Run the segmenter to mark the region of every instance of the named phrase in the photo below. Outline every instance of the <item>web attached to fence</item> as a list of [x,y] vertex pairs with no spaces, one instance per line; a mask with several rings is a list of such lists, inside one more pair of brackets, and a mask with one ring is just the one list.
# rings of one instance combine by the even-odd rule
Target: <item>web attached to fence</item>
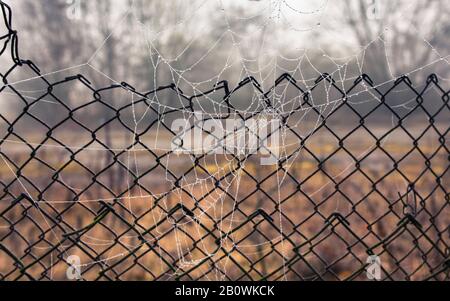
[[[225,26],[218,39],[187,67],[178,66],[180,57],[199,41],[197,36],[170,59],[156,45],[164,31],[141,31],[153,72],[154,90],[141,93],[131,85],[114,79],[94,65],[111,33],[84,66],[113,81],[111,86],[96,89],[82,73],[51,83],[33,63],[19,57],[18,35],[13,29],[9,7],[0,1],[7,32],[2,38],[2,56],[11,55],[13,68],[1,73],[3,84],[0,93],[19,103],[17,112],[1,115],[0,157],[2,162],[0,220],[0,278],[5,279],[65,279],[67,270],[80,269],[79,279],[91,280],[145,279],[156,280],[273,280],[364,279],[369,257],[377,254],[381,259],[382,279],[449,279],[449,153],[448,143],[449,93],[440,84],[437,75],[430,75],[422,86],[415,86],[407,76],[425,68],[420,67],[405,75],[376,84],[363,71],[365,51],[375,42],[384,42],[380,35],[343,63],[324,54],[326,60],[335,62],[335,71],[323,73],[316,69],[306,49],[299,57],[288,58],[278,54],[261,67],[239,49],[246,39],[232,26],[264,15],[253,29],[261,33],[258,54],[265,51],[265,29],[278,22],[295,32],[320,30],[322,15],[328,6],[328,0],[306,10],[296,1],[255,1],[261,8],[256,15],[238,16],[228,13],[229,6],[222,1],[216,2]],[[214,76],[193,82],[189,72],[204,62],[226,37],[231,40],[234,52]],[[238,65],[243,79],[234,86],[223,79],[228,70]],[[291,15],[312,15],[312,26],[300,27],[289,22]],[[174,27],[183,27],[207,2],[202,2],[189,14],[175,23]],[[314,79],[303,73],[304,63],[318,72]],[[129,7],[122,20],[132,16],[139,23],[134,7]],[[86,99],[75,102],[62,98],[71,93]],[[438,58],[430,64],[448,61],[433,48]],[[282,67],[285,61],[295,62],[293,70]],[[231,119],[232,127],[214,134]],[[27,78],[15,79],[17,71],[29,74]],[[157,82],[161,73],[170,79],[164,83]],[[207,138],[210,142],[206,151],[202,146]],[[183,125],[174,129],[173,124],[179,121]],[[358,67],[357,75],[349,70]],[[188,135],[193,143],[187,147]]]

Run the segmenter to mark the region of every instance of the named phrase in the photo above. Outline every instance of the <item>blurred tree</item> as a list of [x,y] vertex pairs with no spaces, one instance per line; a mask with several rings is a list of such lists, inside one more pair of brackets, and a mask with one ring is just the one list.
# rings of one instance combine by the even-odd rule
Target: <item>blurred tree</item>
[[[435,0],[425,0],[411,1],[401,0],[395,1],[369,0],[347,0],[335,4],[341,9],[343,17],[343,23],[354,37],[359,46],[368,46],[365,55],[366,62],[365,66],[366,72],[373,74],[374,80],[383,81],[392,76],[398,76],[404,74],[418,67],[424,66],[432,60],[440,58],[435,48],[439,41],[447,40],[443,28],[448,27],[448,20],[446,12],[450,11],[450,6],[447,1]],[[420,76],[420,74],[413,74],[412,77]],[[340,30],[346,29],[339,26]]]
[[[31,58],[38,64],[45,67],[47,71],[57,70],[74,65],[73,58],[78,57],[83,53],[83,37],[80,33],[80,29],[76,20],[69,20],[67,14],[68,5],[66,0],[44,0],[40,1],[22,0],[20,10],[25,16],[23,21],[26,31],[20,31],[21,40],[28,40],[26,45],[33,45],[36,47],[24,47],[21,49],[25,54],[26,57]],[[19,12],[17,8],[15,15]]]

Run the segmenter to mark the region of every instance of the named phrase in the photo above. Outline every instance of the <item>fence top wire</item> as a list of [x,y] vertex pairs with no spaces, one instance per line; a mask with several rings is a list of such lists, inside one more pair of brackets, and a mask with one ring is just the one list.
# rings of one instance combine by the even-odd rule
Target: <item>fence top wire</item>
[[[89,280],[340,280],[366,279],[367,257],[375,255],[381,259],[381,278],[389,280],[449,280],[450,207],[449,202],[449,92],[442,87],[436,75],[429,75],[422,89],[413,85],[408,76],[402,76],[383,89],[363,73],[346,89],[338,86],[330,73],[319,76],[312,87],[304,87],[289,74],[282,74],[266,92],[254,77],[247,77],[232,89],[225,80],[208,90],[189,97],[174,83],[146,92],[140,92],[126,82],[96,89],[84,75],[77,74],[56,82],[50,81],[33,62],[19,57],[18,34],[12,27],[12,10],[0,0],[6,34],[0,37],[0,56],[12,60],[12,67],[0,74],[2,81],[0,95],[13,94],[22,111],[11,114],[0,111],[0,173],[0,280],[42,280],[65,279],[67,270],[80,268],[79,278]],[[188,153],[178,154],[172,150],[153,146],[148,137],[160,131],[172,139],[179,136],[169,124],[177,116],[193,116],[198,110],[199,99],[219,92],[223,95],[217,111],[202,115],[201,121],[235,118],[245,121],[262,116],[279,119],[283,139],[282,152],[273,166],[260,166],[254,153],[235,154]],[[30,101],[9,79],[22,69],[30,73],[46,88],[43,94]],[[92,100],[83,104],[72,103],[60,96],[57,89],[75,83],[90,91]],[[249,86],[259,93],[259,106],[242,112],[232,101],[235,94]],[[287,85],[296,89],[297,99],[287,111],[274,104],[272,96],[276,88]],[[400,86],[414,95],[407,107],[389,105],[388,100]],[[372,106],[364,109],[349,99],[362,87],[378,100]],[[138,130],[130,125],[129,118],[139,105],[144,107],[150,117],[144,127]],[[324,84],[338,96],[326,105],[315,104],[312,95]],[[151,97],[168,90],[180,101],[180,107],[173,107],[153,101]],[[125,91],[134,95],[132,101],[121,105],[113,102],[106,95]],[[51,99],[58,107],[51,116],[41,114],[45,99]],[[306,134],[298,129],[307,124],[305,115],[314,116],[315,121]],[[133,139],[118,147],[115,139],[117,132]],[[356,121],[345,127],[335,121],[352,118]],[[188,129],[200,128],[203,134],[212,133],[195,123]],[[89,109],[102,116],[85,118]],[[74,255],[81,259],[75,265],[67,259]],[[380,127],[381,120],[389,120],[387,127]],[[257,139],[266,142],[273,133]],[[431,89],[436,95],[432,100],[427,97]]]

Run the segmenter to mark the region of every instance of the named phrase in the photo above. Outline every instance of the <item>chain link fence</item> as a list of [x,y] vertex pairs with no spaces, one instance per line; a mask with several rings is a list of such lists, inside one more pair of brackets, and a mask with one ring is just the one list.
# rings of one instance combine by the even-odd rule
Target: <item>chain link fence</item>
[[[15,106],[13,110],[1,110],[0,118],[0,280],[63,280],[72,277],[82,280],[365,280],[373,258],[380,258],[380,280],[449,280],[450,207],[449,202],[449,93],[432,74],[419,89],[405,76],[382,85],[375,85],[367,75],[358,76],[346,87],[334,81],[332,75],[323,74],[308,89],[286,73],[266,92],[254,78],[249,77],[231,89],[225,80],[210,90],[189,96],[174,84],[141,93],[125,82],[97,89],[81,73],[53,83],[32,62],[19,58],[17,33],[12,29],[10,8],[0,1],[6,33],[0,37],[2,57],[9,57],[13,65],[1,74],[0,98]],[[192,118],[200,110],[205,118],[225,120],[231,116],[246,120],[275,115],[281,122],[282,141],[275,165],[260,165],[258,154],[233,152],[218,154],[173,151],[170,146],[178,135],[170,124],[178,118]],[[255,108],[242,110],[234,97],[246,88],[257,94]],[[294,90],[288,108],[275,102],[289,89]],[[399,90],[408,94],[408,100],[397,104]],[[175,100],[176,105],[161,104],[163,96]],[[208,133],[199,123],[193,122],[192,128]],[[76,95],[77,101],[68,101],[68,95]],[[325,87],[325,94],[318,91]]]

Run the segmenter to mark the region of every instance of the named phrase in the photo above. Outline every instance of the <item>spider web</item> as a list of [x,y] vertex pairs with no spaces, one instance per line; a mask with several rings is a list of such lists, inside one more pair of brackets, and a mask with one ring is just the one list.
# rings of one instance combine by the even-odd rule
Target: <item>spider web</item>
[[[115,146],[115,136],[103,145],[80,144],[75,138],[71,144],[25,142],[33,148],[64,149],[88,152],[107,166],[112,158],[127,171],[120,176],[127,187],[119,197],[90,197],[83,185],[61,175],[58,181],[77,194],[77,199],[48,199],[45,204],[59,206],[76,203],[91,211],[90,204],[117,204],[132,221],[139,234],[129,231],[118,236],[123,250],[112,247],[99,258],[82,263],[83,270],[101,264],[106,268],[114,266],[147,246],[161,258],[169,258],[176,263],[176,269],[167,270],[165,260],[159,260],[160,268],[146,267],[153,272],[161,271],[160,280],[189,277],[191,271],[208,262],[214,263],[201,272],[207,280],[224,280],[233,278],[236,272],[236,261],[276,254],[274,266],[281,266],[279,279],[287,279],[292,249],[295,245],[290,238],[291,231],[285,207],[286,187],[292,182],[295,165],[305,160],[309,152],[304,143],[314,135],[344,101],[356,105],[380,101],[375,89],[382,89],[399,80],[393,73],[390,64],[391,59],[385,51],[391,79],[376,85],[362,74],[366,52],[375,42],[390,47],[381,35],[347,58],[335,58],[320,49],[323,59],[336,67],[326,73],[314,66],[314,58],[310,57],[311,49],[297,49],[298,57],[287,57],[277,49],[276,41],[266,39],[265,32],[273,26],[282,26],[290,35],[314,33],[321,30],[329,1],[319,1],[313,5],[298,1],[276,0],[250,2],[258,8],[237,16],[231,8],[235,4],[219,0],[195,2],[193,10],[178,19],[173,26],[166,26],[160,31],[141,23],[133,2],[113,30],[102,42],[86,63],[7,83],[9,87],[14,87],[29,100],[57,104],[53,100],[40,97],[42,90],[31,91],[22,89],[29,82],[74,69],[88,68],[114,84],[114,90],[122,90],[111,95],[119,100],[115,105],[125,104],[129,119],[121,123],[125,128],[124,146]],[[180,153],[172,151],[169,125],[175,118],[186,120],[188,125],[182,133],[183,137],[198,129],[205,135],[204,124],[208,120],[221,124],[229,117],[241,119],[281,120],[281,127],[274,131],[280,135],[277,160],[273,166],[261,167],[255,159],[260,157],[245,151],[247,145],[226,149],[224,154],[204,153],[196,148]],[[147,47],[149,63],[153,72],[153,91],[144,94],[96,66],[96,60],[122,23],[131,17],[139,28],[134,38]],[[202,35],[194,36],[180,52],[169,57],[160,49],[158,42],[167,32],[185,26],[197,18],[204,18],[207,5],[212,5],[224,25],[223,31],[190,66],[180,67],[179,60],[195,44],[201,42]],[[217,74],[201,80],[190,80],[193,70],[207,60],[226,38],[233,44],[229,55]],[[329,179],[308,193],[308,198],[313,198],[335,184],[334,180],[350,172],[354,166],[354,161],[348,161]],[[101,235],[83,234],[83,244],[94,249],[117,245],[117,239],[108,239]],[[437,59],[411,70],[406,76],[443,61],[448,64],[447,59],[423,37],[425,46],[431,48]],[[269,193],[264,187],[262,196],[255,198],[248,194],[250,183],[257,182],[256,191],[267,178],[258,173],[269,177],[272,182]],[[2,154],[1,159],[23,188],[24,193],[34,202],[38,202],[17,174],[9,160]],[[226,132],[218,141],[220,146],[230,137],[238,140],[250,132],[257,132],[257,128],[246,128],[239,132]],[[235,85],[223,80],[231,68],[239,68],[241,81]],[[407,106],[416,99],[414,95],[405,101],[389,106],[393,110],[403,110],[405,115],[414,108]],[[247,55],[242,45],[251,40],[256,33],[259,37],[260,44],[252,49],[256,55]],[[234,25],[256,20],[249,32],[243,34],[234,30]],[[264,277],[272,271],[260,271],[251,266],[249,274]],[[58,250],[67,258],[72,254],[61,240]],[[341,212],[346,205],[337,200],[332,206],[335,212]],[[402,183],[396,183],[397,191],[405,191],[410,184],[404,179]],[[355,160],[365,157],[375,145],[368,145]],[[254,58],[275,51],[265,63]],[[98,124],[104,128],[109,122],[107,113]],[[348,92],[349,83],[360,82],[356,90]],[[158,82],[161,72],[171,80],[163,83]],[[24,142],[4,138],[2,143],[19,144]],[[316,72],[313,76],[304,73],[305,65]],[[52,222],[43,212],[40,216],[49,226]],[[151,128],[151,139],[144,140],[147,128]],[[383,137],[382,146],[391,140],[390,134]],[[151,153],[156,165],[143,157]],[[142,201],[150,208],[143,213],[141,206]],[[393,125],[398,116],[389,112]],[[249,91],[241,98],[235,97],[243,90]],[[152,172],[157,173],[157,178],[146,179]],[[106,97],[97,91],[96,100]],[[166,92],[176,101],[168,102]],[[277,214],[270,211],[270,206],[275,206]],[[167,251],[168,245],[173,245],[173,251]],[[286,68],[286,62],[295,68]],[[265,142],[267,137],[257,137]],[[319,85],[322,93],[316,93]]]

